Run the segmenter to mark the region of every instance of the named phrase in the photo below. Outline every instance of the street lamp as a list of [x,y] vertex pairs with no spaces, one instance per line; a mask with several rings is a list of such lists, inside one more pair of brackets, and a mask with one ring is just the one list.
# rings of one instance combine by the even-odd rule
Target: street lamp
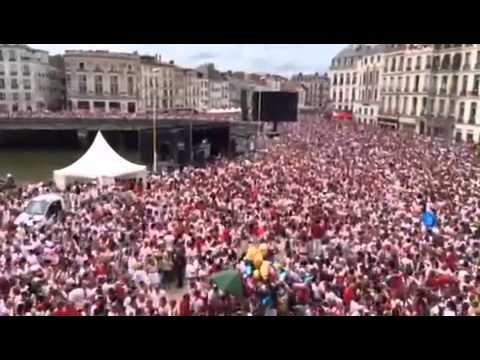
[[[156,87],[156,82],[152,82],[152,86],[150,89],[150,97],[152,97],[152,93],[154,86],[155,88],[155,93],[153,97],[154,100],[152,101],[153,105],[153,173],[156,174],[157,172],[157,138],[156,129],[157,131],[156,122],[156,118],[157,114],[156,109],[158,104],[157,103],[157,98],[156,94],[158,89]],[[162,70],[161,69],[160,67],[155,67],[157,68],[152,69],[152,73],[155,74]]]

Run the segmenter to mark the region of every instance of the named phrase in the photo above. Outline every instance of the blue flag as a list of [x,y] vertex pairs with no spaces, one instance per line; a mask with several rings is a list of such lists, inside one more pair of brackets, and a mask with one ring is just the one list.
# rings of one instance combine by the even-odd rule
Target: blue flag
[[431,229],[437,227],[438,223],[438,220],[435,214],[431,212],[427,211],[423,214],[422,218],[422,222],[425,226],[427,229]]

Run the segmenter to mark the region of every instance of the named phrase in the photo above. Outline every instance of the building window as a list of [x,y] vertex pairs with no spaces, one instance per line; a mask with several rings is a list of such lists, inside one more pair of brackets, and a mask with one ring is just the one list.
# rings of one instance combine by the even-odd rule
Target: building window
[[86,94],[87,92],[87,77],[86,75],[83,75],[79,76],[79,93],[82,94]]
[[443,99],[442,98],[439,102],[439,110],[438,114],[439,116],[443,116],[445,111],[445,100]]
[[402,114],[407,114],[408,98],[409,97],[404,97],[403,99]]
[[13,61],[12,62],[16,61],[16,52],[14,50],[10,50],[9,53],[9,61]]
[[474,138],[473,133],[469,132],[469,134],[468,132],[466,136],[466,140],[468,143],[472,143],[474,142]]
[[447,88],[448,76],[442,76],[442,78],[440,90],[440,95],[445,95],[447,92]]
[[30,70],[29,65],[23,65],[22,69],[23,75],[24,76],[28,77],[29,75],[30,77]]
[[422,65],[422,58],[419,56],[417,56],[416,59],[415,69],[418,70],[420,70]]
[[65,78],[66,84],[66,88],[69,89],[71,88],[71,77],[68,73]]
[[4,51],[0,50],[0,61],[1,61],[5,60],[3,58],[3,52]]
[[118,76],[111,76],[110,81],[110,91],[112,95],[118,95],[119,90],[118,81]]
[[6,97],[4,92],[0,92],[0,101],[5,101]]
[[24,78],[23,83],[24,90],[30,90],[31,88],[31,83],[30,79],[25,79]]
[[408,76],[406,76],[405,81],[405,88],[404,92],[408,93],[409,91],[410,93],[410,77]]
[[451,99],[449,102],[449,108],[448,115],[450,116],[454,116],[455,112],[455,100]]
[[461,95],[464,96],[467,94],[468,80],[468,76],[466,75],[464,75],[463,78],[462,86]]
[[25,92],[25,100],[27,101],[31,101],[31,93],[27,92],[26,94]]
[[79,70],[84,71],[85,69],[85,64],[82,62],[80,62],[79,65]]
[[[128,77],[128,94],[129,96],[133,96],[134,94],[134,78],[132,77]],[[130,64],[129,66],[131,66]]]
[[19,85],[18,87],[18,80],[16,79],[11,79],[11,89],[18,89]]
[[95,78],[95,94],[99,95],[103,94],[103,77],[100,75],[96,75]]
[[466,53],[465,56],[464,70],[469,70],[470,68],[470,61],[471,53]]
[[16,93],[12,93],[12,100],[14,101],[18,101],[19,98],[18,93],[14,92]]
[[478,96],[479,92],[480,82],[480,75],[475,75],[474,78],[474,83],[472,93],[472,95],[477,96]]
[[477,104],[476,102],[472,102],[471,104],[470,111],[469,124],[475,124],[476,122],[476,116]]
[[5,89],[5,79],[0,79],[0,89]]
[[459,108],[459,112],[458,123],[463,123],[464,121],[465,105],[465,103],[464,102],[460,102]]

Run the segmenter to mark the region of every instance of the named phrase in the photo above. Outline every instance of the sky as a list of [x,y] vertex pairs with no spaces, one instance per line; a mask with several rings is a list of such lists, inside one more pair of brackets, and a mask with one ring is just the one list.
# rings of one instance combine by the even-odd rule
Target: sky
[[177,65],[188,67],[195,67],[208,62],[214,62],[218,70],[225,71],[229,70],[261,73],[265,72],[289,76],[296,73],[312,73],[317,72],[322,73],[327,71],[331,60],[347,44],[270,44],[266,45],[258,44],[189,44],[185,45],[163,44],[28,44],[32,47],[49,51],[51,55],[61,54],[66,50],[105,50],[123,52],[130,52],[137,51],[141,54],[150,55],[160,54],[164,61],[174,60]]

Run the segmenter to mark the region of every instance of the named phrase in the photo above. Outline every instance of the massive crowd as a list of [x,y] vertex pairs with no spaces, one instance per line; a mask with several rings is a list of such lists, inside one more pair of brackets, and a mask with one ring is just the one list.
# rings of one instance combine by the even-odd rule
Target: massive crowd
[[[53,223],[34,229],[13,225],[13,220],[28,199],[37,194],[56,190],[42,184],[25,186],[17,191],[0,194],[0,315],[325,315],[379,316],[386,315],[480,315],[480,239],[476,226],[480,213],[480,189],[479,166],[472,150],[462,145],[450,146],[415,135],[356,125],[319,121],[311,125],[296,125],[294,130],[269,144],[265,151],[235,160],[220,159],[202,169],[187,168],[180,172],[150,177],[146,183],[129,182],[101,188],[94,184],[74,185],[64,193],[72,207]],[[237,269],[242,279],[245,297],[236,297],[214,285],[209,277],[224,269]],[[254,245],[262,250],[262,260],[270,265],[266,275],[255,270],[257,258],[250,258]],[[422,215],[427,211],[436,215],[438,223],[432,228],[422,225]]]

